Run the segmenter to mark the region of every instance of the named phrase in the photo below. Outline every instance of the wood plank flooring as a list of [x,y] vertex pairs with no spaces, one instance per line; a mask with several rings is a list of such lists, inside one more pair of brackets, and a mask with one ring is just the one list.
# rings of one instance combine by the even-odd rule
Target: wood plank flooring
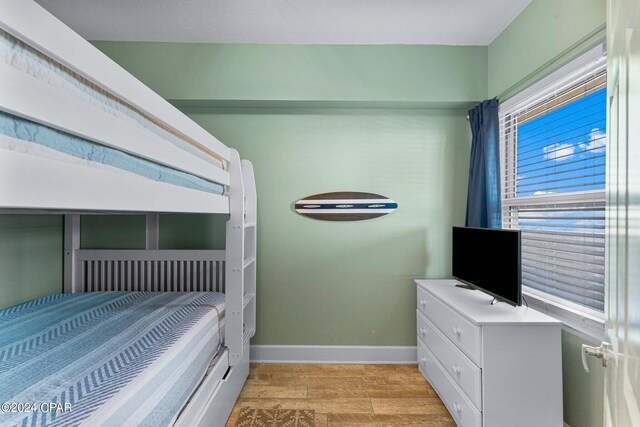
[[455,423],[436,393],[418,371],[417,365],[346,365],[324,364],[253,364],[250,374],[226,427],[235,427],[240,410],[246,407],[257,409],[314,409],[316,427],[406,427],[410,426],[437,427],[454,427]]

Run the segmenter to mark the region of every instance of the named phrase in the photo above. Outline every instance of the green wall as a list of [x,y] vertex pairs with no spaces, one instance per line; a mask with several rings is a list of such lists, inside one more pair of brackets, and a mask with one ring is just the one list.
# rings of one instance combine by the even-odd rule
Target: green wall
[[534,0],[490,45],[488,51],[488,97],[499,96],[503,100],[537,80],[596,44],[604,38],[604,27],[606,19],[606,0]]
[[[299,110],[272,110],[222,111],[189,113],[198,122],[254,163],[259,201],[258,222],[258,295],[256,344],[375,345],[415,345],[415,287],[412,278],[450,276],[450,225],[463,223],[470,137],[463,111],[433,110]],[[298,215],[291,209],[294,201],[314,193],[348,190],[380,193],[398,202],[400,209],[389,215],[368,221],[338,222],[319,221]]]
[[146,241],[145,230],[145,215],[83,215],[81,218],[81,249],[144,249]]
[[44,216],[34,215],[0,215],[0,308],[9,307],[39,297],[62,292],[63,243],[63,221],[61,216],[57,215]]
[[589,358],[588,362],[590,373],[586,374],[583,369],[581,360],[582,344],[599,345],[601,342],[593,342],[589,340],[585,340],[568,332],[562,331],[563,389],[564,421],[572,427],[599,427],[603,426],[604,402],[604,370],[600,361],[594,358]]
[[160,249],[224,249],[226,236],[225,231],[225,226],[228,219],[228,215],[214,215],[194,214],[188,215],[170,214],[160,215],[160,221],[159,226],[160,234],[159,245]]
[[229,44],[105,42],[93,42],[96,46],[165,98],[181,104],[196,105],[236,105],[244,103],[266,102],[270,105],[280,101],[338,106],[347,102],[359,105],[404,103],[409,106],[437,106],[459,103],[468,104],[483,99],[487,92],[487,46],[444,46],[394,45],[372,46]]
[[[604,39],[606,0],[534,0],[488,48],[488,97],[499,96],[503,101],[576,57]],[[604,369],[596,363],[590,362],[591,372],[587,375],[583,370],[581,360],[581,347],[583,343],[594,344],[568,332],[562,332],[563,369],[563,397],[565,422],[574,427],[600,427],[603,420]]]
[[[161,214],[159,224],[160,235],[159,244],[159,249],[225,249],[225,225],[228,215],[180,214]],[[145,227],[145,215],[84,215],[81,219],[81,249],[144,249],[146,244]]]

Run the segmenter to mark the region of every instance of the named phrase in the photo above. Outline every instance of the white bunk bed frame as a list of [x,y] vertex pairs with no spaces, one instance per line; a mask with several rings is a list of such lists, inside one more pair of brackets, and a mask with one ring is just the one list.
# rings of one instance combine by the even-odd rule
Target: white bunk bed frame
[[[0,150],[0,213],[52,213],[65,215],[64,253],[64,292],[87,292],[95,290],[206,291],[216,290],[225,292],[225,346],[177,419],[175,426],[224,426],[249,373],[249,342],[255,331],[256,273],[256,195],[255,180],[251,163],[240,159],[238,152],[227,147],[31,0],[0,0],[0,28],[125,103],[156,123],[171,130],[223,162],[224,168],[217,168],[197,156],[94,107],[88,106],[61,90],[43,83],[0,62],[0,110],[226,186],[225,195],[217,195],[164,183],[109,169],[69,163],[9,150]],[[198,213],[229,214],[226,230],[226,249],[222,251],[200,250],[158,250],[158,213]],[[81,213],[145,213],[147,218],[147,250],[81,250],[80,245],[80,217]]]

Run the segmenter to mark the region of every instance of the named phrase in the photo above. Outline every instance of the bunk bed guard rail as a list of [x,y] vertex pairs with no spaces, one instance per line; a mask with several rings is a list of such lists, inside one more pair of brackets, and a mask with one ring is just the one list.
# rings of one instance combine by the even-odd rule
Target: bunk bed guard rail
[[221,250],[76,250],[76,280],[70,292],[123,291],[170,292],[225,292],[225,251]]

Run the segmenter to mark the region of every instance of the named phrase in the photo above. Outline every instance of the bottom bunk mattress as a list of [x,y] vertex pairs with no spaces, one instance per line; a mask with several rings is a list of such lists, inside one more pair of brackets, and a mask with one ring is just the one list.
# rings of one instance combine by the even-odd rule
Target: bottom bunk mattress
[[204,376],[211,361],[221,349],[224,331],[224,294],[212,292],[174,293],[119,292],[96,292],[76,294],[61,294],[42,298],[0,311],[0,426],[135,426],[167,426],[173,424],[179,413]]

